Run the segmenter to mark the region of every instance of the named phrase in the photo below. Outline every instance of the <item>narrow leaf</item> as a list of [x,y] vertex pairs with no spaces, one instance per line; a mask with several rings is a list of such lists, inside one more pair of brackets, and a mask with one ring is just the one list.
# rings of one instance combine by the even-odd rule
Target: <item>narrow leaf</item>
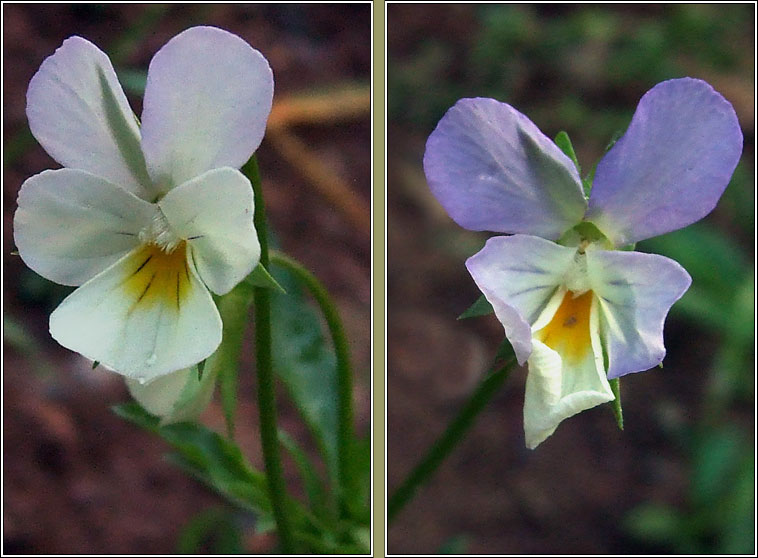
[[279,440],[281,444],[289,453],[296,465],[299,473],[309,502],[309,506],[315,515],[322,517],[331,513],[328,506],[324,484],[318,473],[308,457],[295,440],[284,431],[280,429],[278,433]]
[[505,337],[498,348],[494,361],[496,365],[500,364],[506,361],[515,360],[515,352],[511,344]]
[[312,433],[325,460],[332,482],[337,486],[337,448],[338,422],[336,356],[326,344],[319,315],[306,301],[301,288],[288,271],[276,270],[277,280],[287,288],[288,296],[274,292],[271,297],[272,313],[272,355],[275,373],[286,387],[292,399]]
[[239,554],[243,553],[242,539],[240,530],[236,523],[233,513],[226,509],[214,507],[204,510],[193,517],[180,532],[177,547],[178,554],[200,554],[212,547],[214,554]]
[[351,458],[349,462],[349,485],[351,489],[349,493],[345,495],[346,507],[351,517],[362,524],[368,525],[370,521],[371,459],[371,437],[355,438],[351,446]]
[[170,444],[176,452],[180,462],[196,476],[232,500],[258,513],[270,514],[265,475],[253,468],[244,457],[237,445],[199,424],[186,422],[160,427],[158,419],[145,411],[139,404],[133,402],[112,407],[115,413],[135,425],[157,434]]

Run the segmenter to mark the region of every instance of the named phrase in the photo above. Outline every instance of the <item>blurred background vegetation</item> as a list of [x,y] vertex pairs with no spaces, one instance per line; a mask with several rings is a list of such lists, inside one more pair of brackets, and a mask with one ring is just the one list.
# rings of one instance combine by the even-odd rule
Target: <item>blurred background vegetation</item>
[[[693,277],[692,287],[673,308],[664,333],[668,352],[663,369],[628,377],[621,381],[627,432],[613,432],[611,412],[596,409],[571,419],[534,453],[524,453],[520,412],[523,401],[523,378],[510,377],[507,388],[465,443],[394,524],[389,535],[389,552],[566,553],[581,552],[754,553],[754,351],[755,281],[754,74],[755,6],[746,4],[648,5],[388,5],[388,312],[389,489],[390,494],[470,391],[502,337],[502,329],[491,316],[476,325],[453,320],[479,296],[462,263],[482,246],[487,235],[463,231],[450,220],[427,189],[421,163],[426,139],[446,110],[462,97],[492,97],[515,106],[551,138],[563,129],[570,135],[582,166],[587,170],[599,159],[613,135],[626,129],[640,96],[659,81],[688,75],[706,80],[735,106],[745,137],[743,157],[717,209],[704,220],[685,229],[640,243],[637,250],[663,254],[680,262]],[[423,316],[423,325],[412,325],[413,316]],[[420,432],[404,432],[414,423]]]
[[[148,64],[156,51],[175,35],[193,25],[214,25],[241,36],[269,60],[275,79],[274,107],[258,155],[269,222],[276,246],[305,264],[329,289],[344,319],[355,374],[354,395],[361,467],[367,471],[370,400],[370,127],[370,5],[218,4],[3,4],[4,78],[3,156],[4,368],[3,416],[4,550],[9,553],[91,554],[252,553],[271,552],[277,544],[265,517],[229,503],[164,459],[167,444],[114,416],[109,407],[130,399],[121,378],[58,346],[48,334],[48,315],[71,289],[46,281],[27,268],[13,252],[12,222],[19,186],[30,176],[57,165],[33,139],[26,123],[25,96],[28,83],[41,64],[71,34],[86,37],[109,55],[136,115],[140,114]],[[321,430],[306,427],[302,416],[321,427],[335,412],[333,354],[320,329],[323,322],[313,306],[292,304],[301,298],[296,287],[274,301],[276,354],[280,384],[280,420],[287,483],[303,503],[328,471],[316,450]],[[243,346],[236,439],[253,468],[262,470],[250,335]],[[222,408],[216,401],[201,417],[203,423],[221,434],[225,431]],[[365,546],[369,544],[367,528],[356,528],[351,536]],[[367,476],[354,496],[365,504],[369,497]],[[300,476],[307,460],[317,463],[314,477]],[[339,540],[314,540],[332,550]]]

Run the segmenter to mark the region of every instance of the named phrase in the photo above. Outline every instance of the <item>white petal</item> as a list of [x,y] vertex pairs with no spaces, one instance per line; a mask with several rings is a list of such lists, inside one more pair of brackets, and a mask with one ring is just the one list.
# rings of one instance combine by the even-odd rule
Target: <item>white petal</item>
[[172,38],[153,58],[149,67],[142,122],[142,144],[150,175],[164,192],[211,169],[223,167],[241,168],[262,141],[273,98],[273,75],[266,59],[242,39],[223,30],[211,27],[193,27]]
[[198,379],[198,372],[196,367],[184,369],[161,376],[148,383],[143,384],[132,378],[125,378],[128,389],[136,401],[150,413],[161,418],[161,425],[194,420],[202,413],[211,400],[216,377],[215,368],[206,366],[202,378]]
[[60,165],[89,172],[102,177],[146,199],[151,195],[151,187],[140,145],[139,126],[118,81],[109,58],[93,44],[80,37],[75,36],[66,40],[56,52],[45,60],[29,84],[26,110],[31,131],[42,146]]
[[135,250],[79,288],[63,301],[50,317],[50,334],[62,345],[88,358],[102,363],[123,375],[144,382],[195,364],[212,354],[220,344],[222,327],[220,317],[208,291],[197,276],[181,247],[168,257],[150,244]]
[[663,335],[664,321],[670,308],[687,290],[691,282],[689,275],[678,263],[663,256],[634,252],[596,250],[587,252],[587,266],[592,288],[599,298],[604,338],[609,360],[607,377],[616,378],[627,373],[648,370],[661,362],[665,354]]
[[238,171],[229,167],[210,171],[170,191],[159,204],[174,233],[187,240],[200,276],[207,286],[216,294],[225,294],[250,273],[259,261],[260,247],[253,223],[253,194],[250,182]]
[[[589,332],[590,346],[577,358],[565,351],[561,353],[542,342],[538,335],[533,341],[533,349],[528,361],[529,369],[526,385],[524,412],[525,441],[528,448],[533,449],[553,433],[561,421],[582,411],[614,399],[603,366],[602,348],[600,342],[597,298],[591,294],[592,300],[589,318]],[[550,304],[546,311],[554,316],[541,316],[539,322],[548,324],[556,314],[556,304]],[[563,298],[566,293],[565,289],[560,289],[553,298]]]
[[564,247],[542,238],[524,235],[514,235],[509,237],[494,237],[489,239],[482,250],[467,260],[466,265],[476,283],[487,299],[492,304],[498,319],[504,326],[506,336],[513,346],[519,363],[524,364],[532,349],[531,328],[548,302],[573,266],[576,249]]
[[82,171],[70,169],[57,169],[44,172],[28,179],[19,191],[18,208],[14,217],[14,239],[20,255],[27,265],[45,278],[64,285],[80,285],[104,270],[139,244],[138,232],[151,218],[155,210],[154,206],[104,179]]

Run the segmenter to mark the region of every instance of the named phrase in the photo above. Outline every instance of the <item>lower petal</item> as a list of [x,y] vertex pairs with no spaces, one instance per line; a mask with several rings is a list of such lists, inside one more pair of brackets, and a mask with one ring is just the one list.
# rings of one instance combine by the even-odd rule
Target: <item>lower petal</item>
[[[532,450],[553,433],[561,421],[585,410],[615,399],[603,369],[602,347],[600,343],[597,299],[591,292],[575,298],[571,292],[561,289],[554,297],[555,301],[561,298],[562,304],[550,303],[544,313],[553,315],[541,316],[538,322],[545,323],[545,327],[535,332],[528,364],[529,368],[526,385],[524,409],[525,444]],[[564,325],[569,325],[569,333],[560,333],[555,330]],[[567,308],[571,316],[566,315]]]
[[187,260],[186,247],[183,243],[171,254],[166,254],[153,245],[143,246],[133,251],[106,270],[83,285],[66,298],[50,317],[50,333],[60,344],[93,360],[98,361],[125,376],[144,382],[193,365],[211,355],[220,344],[222,327],[218,312],[209,293]]
[[251,184],[238,170],[227,168],[212,170],[172,190],[158,203],[175,233],[188,241],[200,277],[214,293],[222,295],[227,293],[258,265],[260,254],[260,246],[253,223],[253,194]]

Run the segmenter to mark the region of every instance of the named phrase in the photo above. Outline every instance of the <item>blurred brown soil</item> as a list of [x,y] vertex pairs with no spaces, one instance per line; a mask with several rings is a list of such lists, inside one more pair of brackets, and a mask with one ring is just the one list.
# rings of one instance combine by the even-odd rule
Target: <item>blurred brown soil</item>
[[[4,172],[3,204],[4,312],[24,328],[26,347],[4,342],[3,443],[4,550],[8,553],[173,553],[180,530],[192,516],[208,507],[222,505],[222,499],[162,459],[168,448],[162,441],[125,423],[111,412],[109,406],[129,400],[122,380],[56,345],[47,332],[47,319],[62,291],[30,299],[29,274],[18,257],[8,255],[13,248],[12,218],[20,185],[29,176],[57,165],[32,141],[26,153]],[[173,35],[195,24],[217,25],[241,36],[267,56],[275,75],[275,98],[325,89],[345,83],[370,81],[369,6],[241,5],[172,5],[155,26],[123,56],[126,67],[145,69],[152,55]],[[322,280],[336,298],[348,332],[356,375],[355,402],[359,433],[366,435],[369,429],[370,317],[370,237],[351,223],[265,140],[258,152],[270,223],[283,250],[300,260]],[[27,83],[40,64],[70,35],[82,35],[106,50],[145,14],[146,5],[4,5],[4,135],[7,140],[25,127],[24,102]],[[290,129],[327,168],[346,182],[358,203],[370,203],[370,126],[368,112],[341,122],[307,123]],[[237,438],[250,460],[261,469],[251,347],[245,344]],[[309,440],[304,425],[282,392],[280,425],[302,442]],[[252,527],[246,534],[246,548],[253,553],[271,550],[272,537],[252,535]],[[202,417],[204,423],[223,432],[223,416],[216,401]],[[294,467],[286,462],[288,481],[295,483]],[[140,100],[129,96],[136,114],[141,112]]]

